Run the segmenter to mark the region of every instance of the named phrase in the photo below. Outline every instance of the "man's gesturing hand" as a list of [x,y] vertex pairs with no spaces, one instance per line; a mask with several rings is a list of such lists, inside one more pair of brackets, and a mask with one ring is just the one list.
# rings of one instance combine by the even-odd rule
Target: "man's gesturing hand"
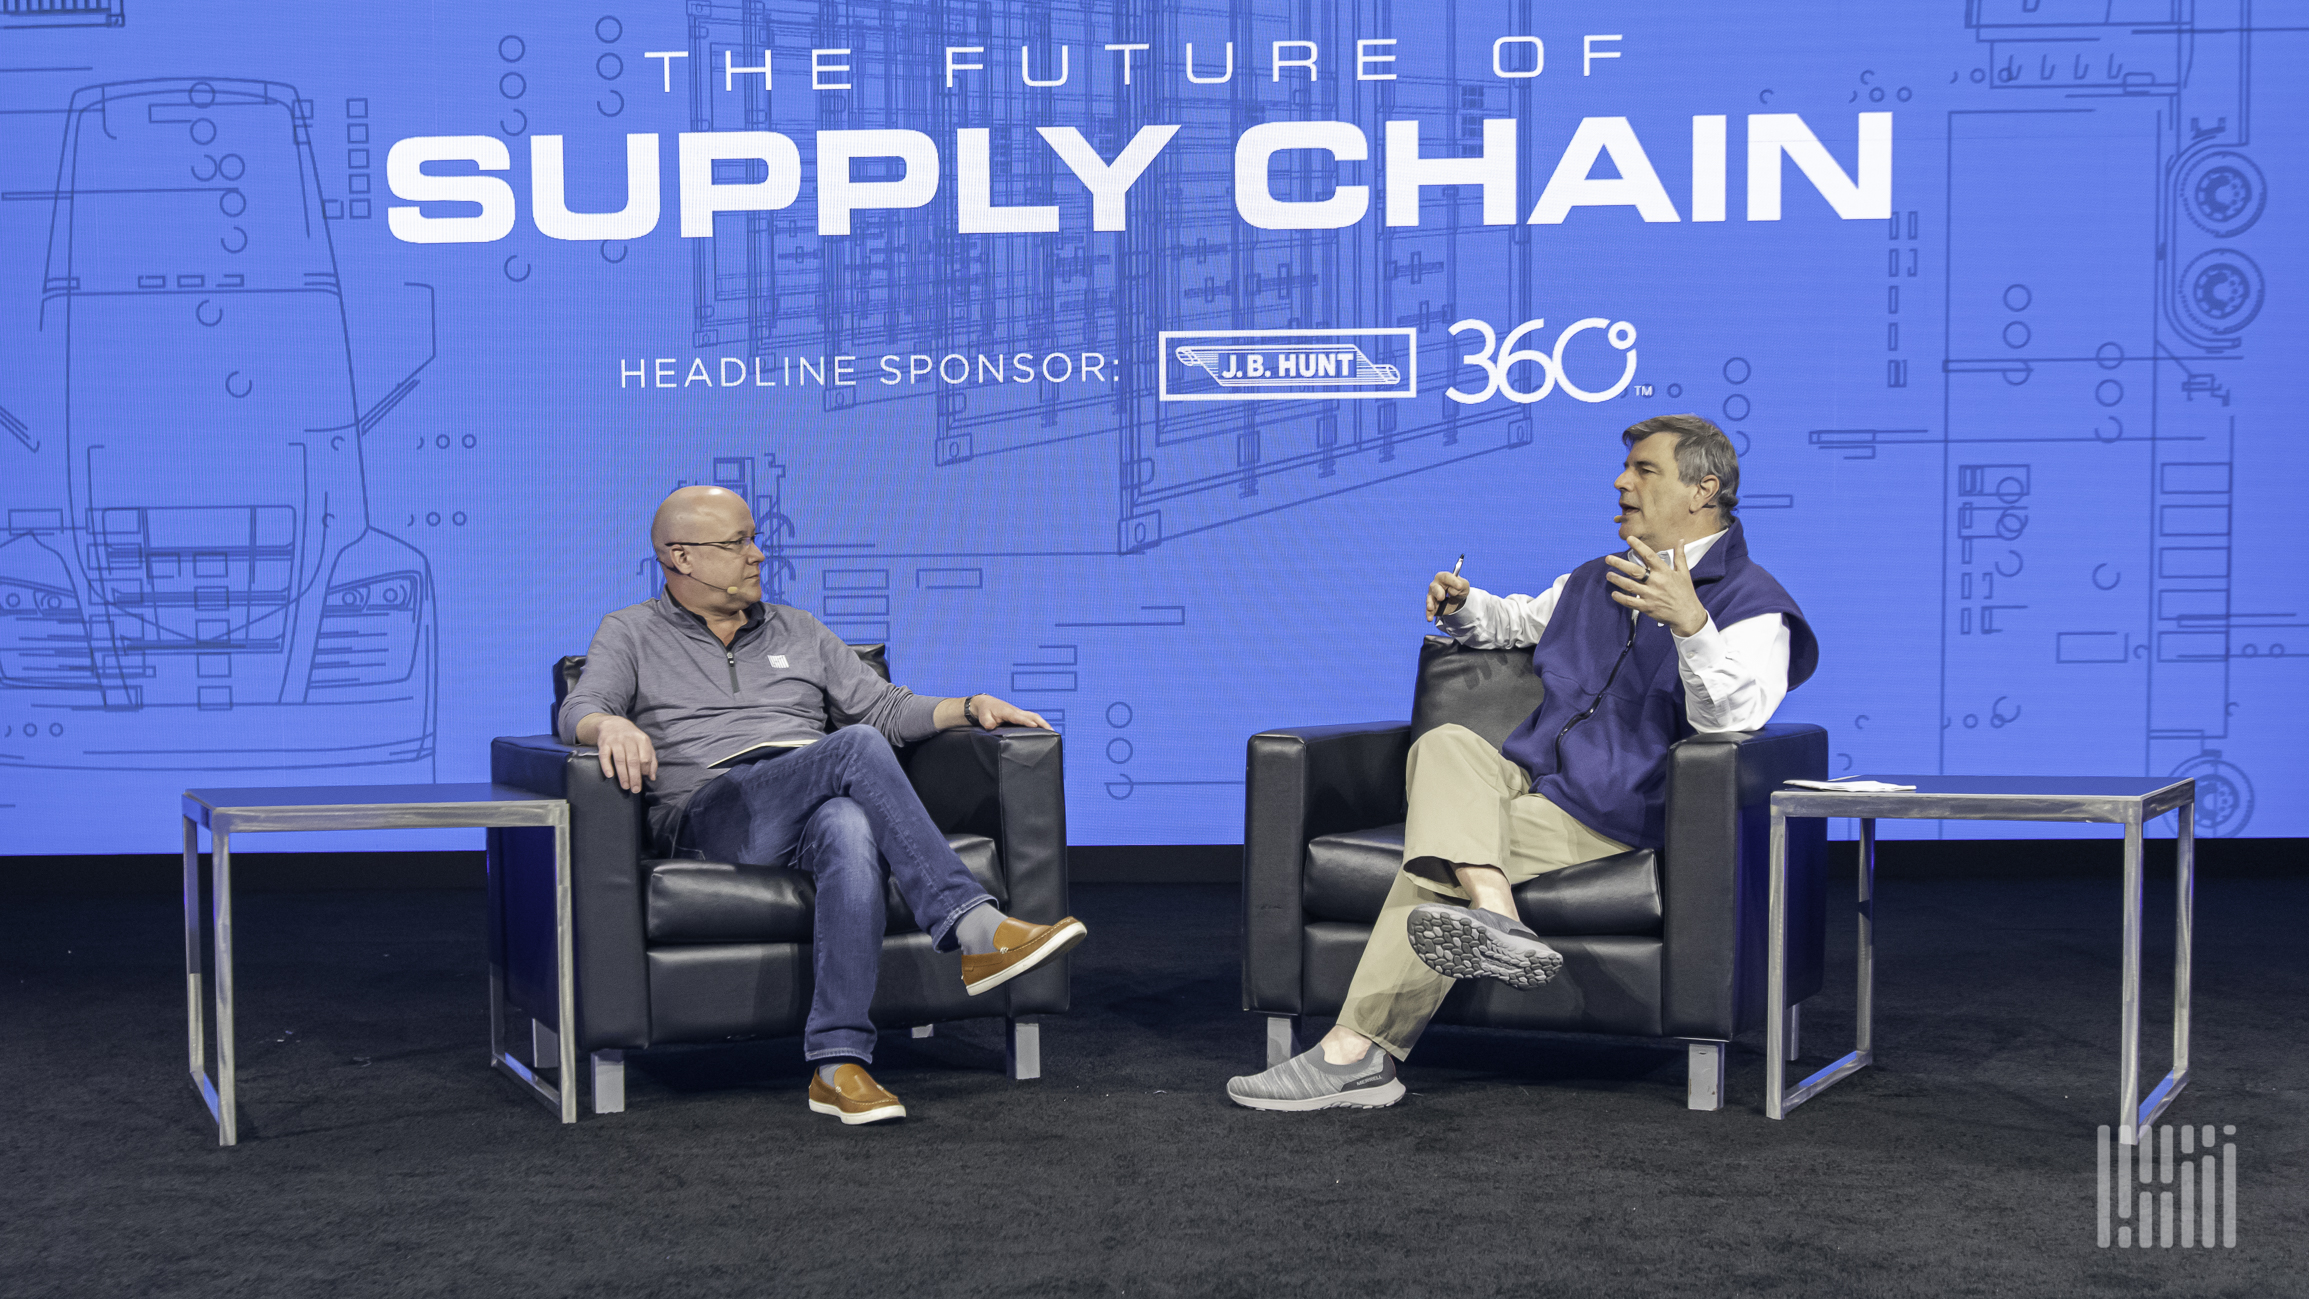
[[616,780],[627,792],[641,793],[645,781],[657,775],[658,766],[653,744],[648,735],[630,720],[598,714],[594,737],[603,776]]
[[1426,608],[1428,620],[1455,612],[1463,605],[1471,588],[1471,582],[1452,573],[1438,571],[1427,590]]
[[1616,554],[1605,559],[1613,571],[1605,573],[1608,581],[1617,589],[1610,594],[1615,601],[1667,625],[1677,636],[1690,637],[1706,625],[1710,616],[1699,600],[1688,570],[1674,551],[1667,561],[1652,553],[1647,545],[1639,542],[1636,549],[1643,561],[1640,565]]

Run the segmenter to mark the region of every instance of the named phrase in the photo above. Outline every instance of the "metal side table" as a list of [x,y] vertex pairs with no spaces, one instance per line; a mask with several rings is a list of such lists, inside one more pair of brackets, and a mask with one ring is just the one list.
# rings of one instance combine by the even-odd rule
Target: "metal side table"
[[[503,1037],[505,1014],[503,969],[491,964],[491,1058],[567,1124],[577,1119],[569,811],[567,802],[508,786],[481,783],[187,790],[183,795],[185,928],[189,1057],[192,1081],[217,1121],[220,1145],[237,1144],[230,852],[232,835],[240,832],[423,828],[550,827],[554,830],[559,1064],[558,1085],[550,1085],[506,1053]],[[216,1073],[208,1076],[201,941],[199,828],[210,828],[216,1031]]]
[[[2117,1131],[2127,1145],[2165,1111],[2188,1081],[2193,912],[2194,780],[2147,777],[2018,777],[1890,775],[1870,779],[1915,786],[1914,792],[1880,793],[1779,790],[1771,795],[1766,1115],[1775,1119],[1873,1062],[1873,940],[1875,821],[1879,818],[2113,822],[2125,826],[2123,857],[2123,963],[2121,989],[2120,1106]],[[1786,820],[1789,817],[1859,817],[1857,1010],[1855,1050],[1791,1088],[1783,1086],[1790,1024],[1785,999]],[[2174,1019],[2171,1069],[2144,1101],[2140,1095],[2139,1059],[2143,836],[2146,822],[2170,810],[2178,813]]]

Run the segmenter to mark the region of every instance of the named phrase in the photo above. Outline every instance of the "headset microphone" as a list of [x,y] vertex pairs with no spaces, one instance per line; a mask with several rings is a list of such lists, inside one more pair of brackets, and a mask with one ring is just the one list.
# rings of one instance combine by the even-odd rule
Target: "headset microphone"
[[[744,583],[726,585],[721,588],[726,594],[735,596],[744,593]],[[694,581],[703,581],[694,574],[690,573],[687,569],[675,570]],[[685,545],[698,543],[668,543]]]

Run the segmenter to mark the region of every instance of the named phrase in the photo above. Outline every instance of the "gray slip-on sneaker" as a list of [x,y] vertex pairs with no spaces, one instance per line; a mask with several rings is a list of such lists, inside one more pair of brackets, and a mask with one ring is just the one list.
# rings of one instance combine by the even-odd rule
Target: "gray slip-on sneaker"
[[1260,1073],[1231,1079],[1226,1089],[1230,1100],[1249,1108],[1274,1111],[1308,1111],[1339,1107],[1381,1107],[1395,1104],[1406,1092],[1396,1075],[1394,1059],[1375,1045],[1360,1060],[1344,1065],[1328,1064],[1318,1046]]
[[1425,964],[1438,973],[1455,979],[1494,978],[1522,991],[1536,987],[1555,977],[1564,959],[1519,921],[1477,908],[1427,902],[1412,909],[1408,918],[1409,937],[1413,950]]

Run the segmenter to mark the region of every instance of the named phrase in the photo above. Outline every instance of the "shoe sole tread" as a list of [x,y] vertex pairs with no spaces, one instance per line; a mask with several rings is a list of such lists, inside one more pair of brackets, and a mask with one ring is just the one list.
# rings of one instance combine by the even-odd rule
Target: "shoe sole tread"
[[1407,928],[1414,953],[1431,969],[1453,979],[1494,978],[1522,991],[1537,987],[1556,977],[1564,959],[1552,950],[1525,952],[1501,941],[1501,935],[1475,921],[1451,913],[1415,915]]

